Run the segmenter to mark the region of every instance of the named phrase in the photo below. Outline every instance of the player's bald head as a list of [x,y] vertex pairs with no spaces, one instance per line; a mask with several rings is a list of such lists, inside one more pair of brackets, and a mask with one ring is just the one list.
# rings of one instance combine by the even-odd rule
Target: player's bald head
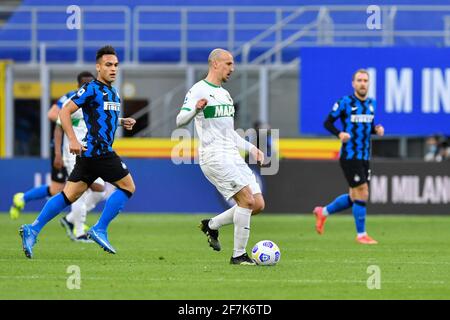
[[208,59],[208,65],[211,66],[214,61],[218,61],[232,56],[230,52],[224,49],[218,48],[216,48],[210,52]]

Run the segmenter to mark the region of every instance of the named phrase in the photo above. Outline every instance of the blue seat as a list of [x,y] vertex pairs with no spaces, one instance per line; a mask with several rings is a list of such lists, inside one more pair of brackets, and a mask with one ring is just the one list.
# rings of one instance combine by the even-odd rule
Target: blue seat
[[[179,62],[181,55],[179,45],[182,40],[182,32],[178,29],[182,22],[182,14],[178,12],[143,12],[138,16],[141,24],[163,25],[149,30],[142,28],[137,36],[140,41],[149,41],[151,45],[139,47],[140,62]],[[187,31],[188,51],[188,62],[203,62],[212,48],[219,46],[228,48],[228,14],[222,11],[205,13],[194,9],[187,14],[187,23],[192,27]],[[96,49],[90,44],[101,46],[114,42],[123,59],[124,48],[117,43],[124,43],[127,36],[126,31],[111,29],[110,24],[126,24],[124,13],[108,12],[107,5],[104,12],[83,12],[83,21],[98,28],[83,30],[84,41],[90,41],[84,49],[85,61],[91,61]],[[37,40],[49,43],[47,57],[50,62],[76,61],[77,30],[68,30],[64,28],[67,15],[64,10],[56,14],[45,10],[37,15],[38,23],[57,23],[60,28],[56,30],[38,29]],[[31,31],[14,29],[14,26],[31,23],[31,13],[17,11],[12,14],[4,27],[0,27],[0,42],[13,41],[23,41],[27,46],[16,46],[0,47],[0,58],[24,62],[30,60],[32,35]],[[276,14],[272,12],[247,12],[237,11],[234,17],[236,27],[233,35],[236,48],[260,34],[276,22]],[[428,30],[443,30],[445,12],[423,12],[419,15],[413,12],[397,12],[395,30],[417,29]],[[212,6],[210,0],[181,0],[173,4],[199,8],[219,6],[234,7],[256,5],[251,0],[217,0]],[[442,37],[396,37],[395,46],[444,46]],[[350,12],[332,13],[333,21],[342,25],[343,29],[357,24],[364,25],[366,17]],[[290,24],[291,28],[282,31],[282,40],[286,39],[298,31],[294,25],[305,25],[317,17],[317,12],[302,14]],[[136,6],[144,5],[148,6],[163,5],[160,0],[135,0],[131,6],[127,0],[109,0],[108,5],[128,6],[131,10],[131,18]],[[299,0],[265,0],[258,2],[257,6],[290,6],[294,9],[298,8]],[[260,43],[251,50],[250,55],[251,59],[264,52],[274,43],[276,35],[272,34],[265,39],[267,46]],[[24,0],[22,5],[35,6],[60,5],[58,0]],[[289,61],[298,56],[299,49],[294,47],[284,49],[282,53],[283,61]],[[380,38],[366,37],[350,38],[336,35],[334,41],[380,41]],[[80,0],[76,3],[81,6],[104,5],[106,0]],[[300,40],[315,44],[317,40],[315,36],[305,36]],[[321,4],[341,4],[339,0],[322,0]],[[315,0],[301,0],[302,5],[315,5]],[[424,4],[441,4],[441,0],[427,0]],[[202,29],[192,28],[198,23],[206,24]],[[379,0],[378,5],[389,4],[389,0]],[[59,43],[73,44],[73,46],[60,46]],[[249,28],[250,23],[259,26]],[[287,16],[290,12],[284,12],[283,17]],[[131,33],[135,29],[131,25]],[[131,35],[131,42],[135,35]],[[133,43],[130,50],[134,50]]]

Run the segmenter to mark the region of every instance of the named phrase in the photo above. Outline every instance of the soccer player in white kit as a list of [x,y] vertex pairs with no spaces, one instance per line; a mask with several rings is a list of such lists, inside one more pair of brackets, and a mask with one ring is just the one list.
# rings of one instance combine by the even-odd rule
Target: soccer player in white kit
[[[107,197],[105,190],[105,182],[99,177],[82,196],[71,205],[71,212],[60,220],[61,225],[65,228],[70,239],[77,242],[87,242],[92,243],[93,241],[87,238],[85,225],[87,212],[91,211],[98,203]],[[78,141],[83,141],[87,133],[87,129],[81,108],[71,115],[73,129],[77,137]],[[70,153],[69,140],[66,134],[64,134],[62,144],[62,161],[69,175],[73,171],[76,161],[76,155]],[[58,116],[55,129],[55,150],[61,150],[61,144],[60,137],[64,133]],[[79,83],[79,87],[95,79],[91,73],[86,71],[78,74]],[[65,104],[71,99],[69,98]]]
[[252,214],[257,214],[264,209],[264,199],[255,176],[240,154],[239,150],[250,152],[254,159],[262,164],[264,160],[264,154],[255,146],[238,135],[234,128],[234,117],[235,111],[232,98],[228,92],[222,87],[222,83],[227,82],[234,69],[234,58],[228,51],[221,49],[214,49],[210,54],[208,59],[209,71],[206,78],[196,83],[187,94],[183,105],[176,119],[177,126],[184,126],[195,118],[195,126],[200,140],[199,149],[199,161],[201,169],[206,177],[228,201],[231,197],[236,201],[236,205],[211,219],[201,220],[200,229],[205,233],[212,248],[217,251],[221,249],[218,237],[218,229],[222,226],[234,223],[234,248],[230,263],[240,265],[256,265],[246,252],[246,248],[250,233],[250,219]]

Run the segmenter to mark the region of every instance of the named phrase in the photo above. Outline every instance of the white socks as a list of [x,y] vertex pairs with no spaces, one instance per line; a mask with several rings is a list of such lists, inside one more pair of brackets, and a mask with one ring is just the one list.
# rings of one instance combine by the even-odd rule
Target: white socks
[[235,210],[237,208],[237,204],[222,213],[216,216],[209,221],[209,228],[213,230],[217,230],[221,227],[227,225],[232,224]]
[[237,257],[242,255],[246,252],[246,248],[250,233],[250,221],[252,209],[243,208],[238,206],[237,205],[234,211],[234,216],[233,220],[234,224],[234,244],[233,257]]
[[86,198],[91,190],[87,190],[77,201],[73,202],[71,208],[71,212],[67,215],[66,219],[73,224],[74,224],[74,231],[75,237],[78,237],[84,234],[84,224],[86,220],[87,211],[86,208]]
[[105,191],[101,192],[95,192],[91,190],[89,190],[89,194],[88,195],[85,199],[87,213],[94,209],[99,202],[105,199],[106,192]]
[[105,196],[105,192],[95,192],[89,189],[79,198],[79,199],[72,204],[71,211],[65,218],[74,225],[74,233],[76,237],[78,237],[85,234],[84,225],[86,221],[87,212],[88,212],[95,208],[98,202],[102,201]]

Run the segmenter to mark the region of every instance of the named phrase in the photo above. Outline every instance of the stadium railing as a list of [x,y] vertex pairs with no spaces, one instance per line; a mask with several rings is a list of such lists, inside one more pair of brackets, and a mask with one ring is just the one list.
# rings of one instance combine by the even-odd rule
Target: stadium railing
[[[166,62],[183,64],[203,61],[210,49],[216,47],[223,47],[235,53],[238,60],[262,62],[270,58],[269,63],[281,63],[293,60],[299,48],[307,46],[343,46],[362,47],[385,46],[450,46],[450,5],[412,5],[380,6],[382,27],[375,30],[369,30],[366,25],[368,16],[367,6],[351,5],[270,7],[258,6],[209,7],[139,6],[132,8],[125,6],[82,6],[82,28],[68,31],[66,22],[70,15],[66,6],[24,6],[14,7],[0,5],[0,14],[10,14],[8,21],[0,27],[0,58],[7,58],[26,63],[38,63],[39,42],[45,42],[49,51],[47,57],[50,62],[67,61],[83,62],[98,45],[106,41],[118,47],[123,60],[129,62]],[[255,60],[265,54],[264,59]]]

